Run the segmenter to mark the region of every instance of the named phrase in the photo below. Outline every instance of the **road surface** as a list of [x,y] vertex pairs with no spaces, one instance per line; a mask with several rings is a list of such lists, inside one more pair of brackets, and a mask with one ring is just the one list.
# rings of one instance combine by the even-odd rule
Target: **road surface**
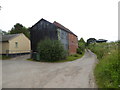
[[48,63],[31,61],[25,60],[30,57],[29,56],[29,55],[17,57],[10,60],[3,60],[2,63],[2,87],[5,88],[94,88],[98,87],[96,86],[93,74],[93,70],[97,61],[97,59],[95,55],[90,51],[86,51],[84,56],[80,59],[75,60],[75,61],[60,63]]

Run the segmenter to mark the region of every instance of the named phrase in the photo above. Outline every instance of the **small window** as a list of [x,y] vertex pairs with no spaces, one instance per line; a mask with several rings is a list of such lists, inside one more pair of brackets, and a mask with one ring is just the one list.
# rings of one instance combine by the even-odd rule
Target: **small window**
[[15,42],[15,47],[18,48],[18,42]]

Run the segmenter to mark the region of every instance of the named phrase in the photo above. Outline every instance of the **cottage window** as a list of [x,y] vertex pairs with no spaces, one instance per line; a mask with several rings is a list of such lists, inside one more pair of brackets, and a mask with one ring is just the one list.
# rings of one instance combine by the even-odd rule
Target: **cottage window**
[[18,42],[15,42],[15,47],[18,48]]

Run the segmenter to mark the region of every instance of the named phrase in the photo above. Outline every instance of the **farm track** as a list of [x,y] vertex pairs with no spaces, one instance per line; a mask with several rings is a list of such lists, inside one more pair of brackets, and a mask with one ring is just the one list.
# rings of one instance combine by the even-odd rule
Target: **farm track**
[[10,60],[3,60],[2,63],[2,87],[5,88],[94,88],[98,87],[96,86],[93,74],[93,70],[97,61],[96,55],[94,54],[90,51],[86,51],[84,56],[80,59],[75,60],[75,61],[60,63],[48,63],[29,61],[25,59],[29,58],[29,55],[17,57]]

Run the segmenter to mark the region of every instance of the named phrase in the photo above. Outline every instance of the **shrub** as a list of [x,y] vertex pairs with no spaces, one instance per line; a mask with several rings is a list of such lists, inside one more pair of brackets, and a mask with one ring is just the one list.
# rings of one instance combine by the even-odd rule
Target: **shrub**
[[98,44],[90,44],[88,48],[97,55],[98,59],[102,59],[105,55],[105,54],[109,52],[108,45],[107,43],[100,43]]
[[72,55],[75,57],[79,57],[79,55],[77,54]]
[[78,54],[82,54],[82,52],[81,48],[77,48],[77,52]]
[[60,41],[56,40],[51,40],[47,38],[45,40],[41,41],[38,45],[37,49],[40,56],[40,59],[43,61],[51,61],[49,62],[60,60],[65,59],[67,55],[67,52],[65,51],[63,46]]

